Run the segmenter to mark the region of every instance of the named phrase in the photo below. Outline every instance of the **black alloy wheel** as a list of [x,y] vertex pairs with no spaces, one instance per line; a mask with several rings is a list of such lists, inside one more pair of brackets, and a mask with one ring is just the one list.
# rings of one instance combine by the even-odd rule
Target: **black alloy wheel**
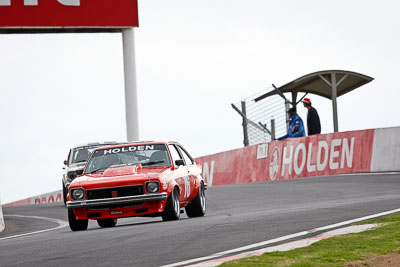
[[167,200],[164,212],[162,214],[162,218],[164,221],[177,220],[180,218],[180,210],[179,193],[178,189],[175,187],[172,191],[170,195]]
[[200,217],[205,215],[206,211],[206,198],[205,194],[204,185],[202,182],[199,187],[198,192],[196,196],[191,202],[190,204],[185,207],[185,209],[186,213],[189,218],[194,217]]
[[67,201],[67,196],[68,192],[67,194],[67,189],[65,185],[64,186],[64,182],[62,182],[63,197],[63,201],[65,205]]

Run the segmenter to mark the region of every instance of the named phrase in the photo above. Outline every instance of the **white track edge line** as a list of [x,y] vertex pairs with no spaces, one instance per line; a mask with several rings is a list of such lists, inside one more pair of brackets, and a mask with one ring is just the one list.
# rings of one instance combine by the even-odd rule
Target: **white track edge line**
[[33,235],[46,232],[57,230],[65,227],[69,225],[68,222],[62,220],[46,217],[35,216],[15,215],[4,215],[4,217],[13,217],[26,218],[42,220],[49,221],[58,224],[58,226],[53,228],[43,230],[16,235],[0,238],[0,241],[4,240],[9,239],[17,238],[26,236]]
[[241,252],[251,249],[282,241],[283,241],[317,232],[331,229],[350,224],[374,218],[392,214],[400,211],[399,209],[392,210],[375,214],[354,219],[345,221],[338,223],[316,228],[308,231],[304,231],[288,235],[273,239],[245,246],[234,249],[221,252],[208,256],[193,259],[162,266],[160,267],[174,267],[186,265],[221,257],[229,254]]

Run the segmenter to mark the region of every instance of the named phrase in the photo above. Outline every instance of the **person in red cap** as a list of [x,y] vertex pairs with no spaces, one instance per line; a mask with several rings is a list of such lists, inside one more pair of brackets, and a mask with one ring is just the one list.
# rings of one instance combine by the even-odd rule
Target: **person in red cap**
[[307,120],[308,135],[320,134],[321,132],[321,126],[319,116],[317,110],[313,107],[312,106],[311,100],[308,98],[304,98],[302,101],[304,107],[308,109]]

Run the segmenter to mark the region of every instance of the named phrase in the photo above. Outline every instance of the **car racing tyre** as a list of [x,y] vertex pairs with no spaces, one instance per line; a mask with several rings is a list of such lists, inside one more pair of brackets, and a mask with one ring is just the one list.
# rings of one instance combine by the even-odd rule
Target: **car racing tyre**
[[206,211],[206,198],[205,194],[204,185],[205,184],[201,183],[196,196],[191,202],[190,204],[185,207],[185,209],[186,213],[189,218],[193,217],[197,217],[204,216]]
[[73,231],[79,231],[86,230],[88,226],[88,220],[77,220],[72,208],[68,208],[68,218],[70,229]]
[[180,210],[179,193],[177,188],[175,187],[172,191],[169,197],[168,197],[164,211],[162,214],[162,218],[164,221],[177,220],[180,218]]
[[64,184],[64,182],[62,182],[63,196],[63,201],[65,205],[67,201],[67,190]]
[[113,218],[109,218],[107,219],[98,219],[97,222],[100,227],[105,228],[114,227],[117,223],[117,219]]

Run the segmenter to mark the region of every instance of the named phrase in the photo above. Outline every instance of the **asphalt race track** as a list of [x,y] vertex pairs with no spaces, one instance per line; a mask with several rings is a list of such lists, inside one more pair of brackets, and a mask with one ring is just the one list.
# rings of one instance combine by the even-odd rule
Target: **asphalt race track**
[[[32,218],[28,216],[44,217],[67,221],[67,210],[62,204],[48,204],[21,207],[3,208],[7,227],[5,232],[0,233],[0,266],[159,266],[196,258],[311,229],[390,210],[400,208],[400,174],[371,174],[366,175],[351,175],[301,179],[260,183],[213,187],[207,190],[207,213],[205,217],[188,219],[184,213],[179,221],[164,222],[159,218],[136,218],[120,219],[115,228],[100,229],[95,221],[91,222],[87,231],[73,232],[67,227],[25,236],[4,238],[54,228],[60,225],[50,219]],[[26,217],[18,217],[9,215],[22,215]]]

